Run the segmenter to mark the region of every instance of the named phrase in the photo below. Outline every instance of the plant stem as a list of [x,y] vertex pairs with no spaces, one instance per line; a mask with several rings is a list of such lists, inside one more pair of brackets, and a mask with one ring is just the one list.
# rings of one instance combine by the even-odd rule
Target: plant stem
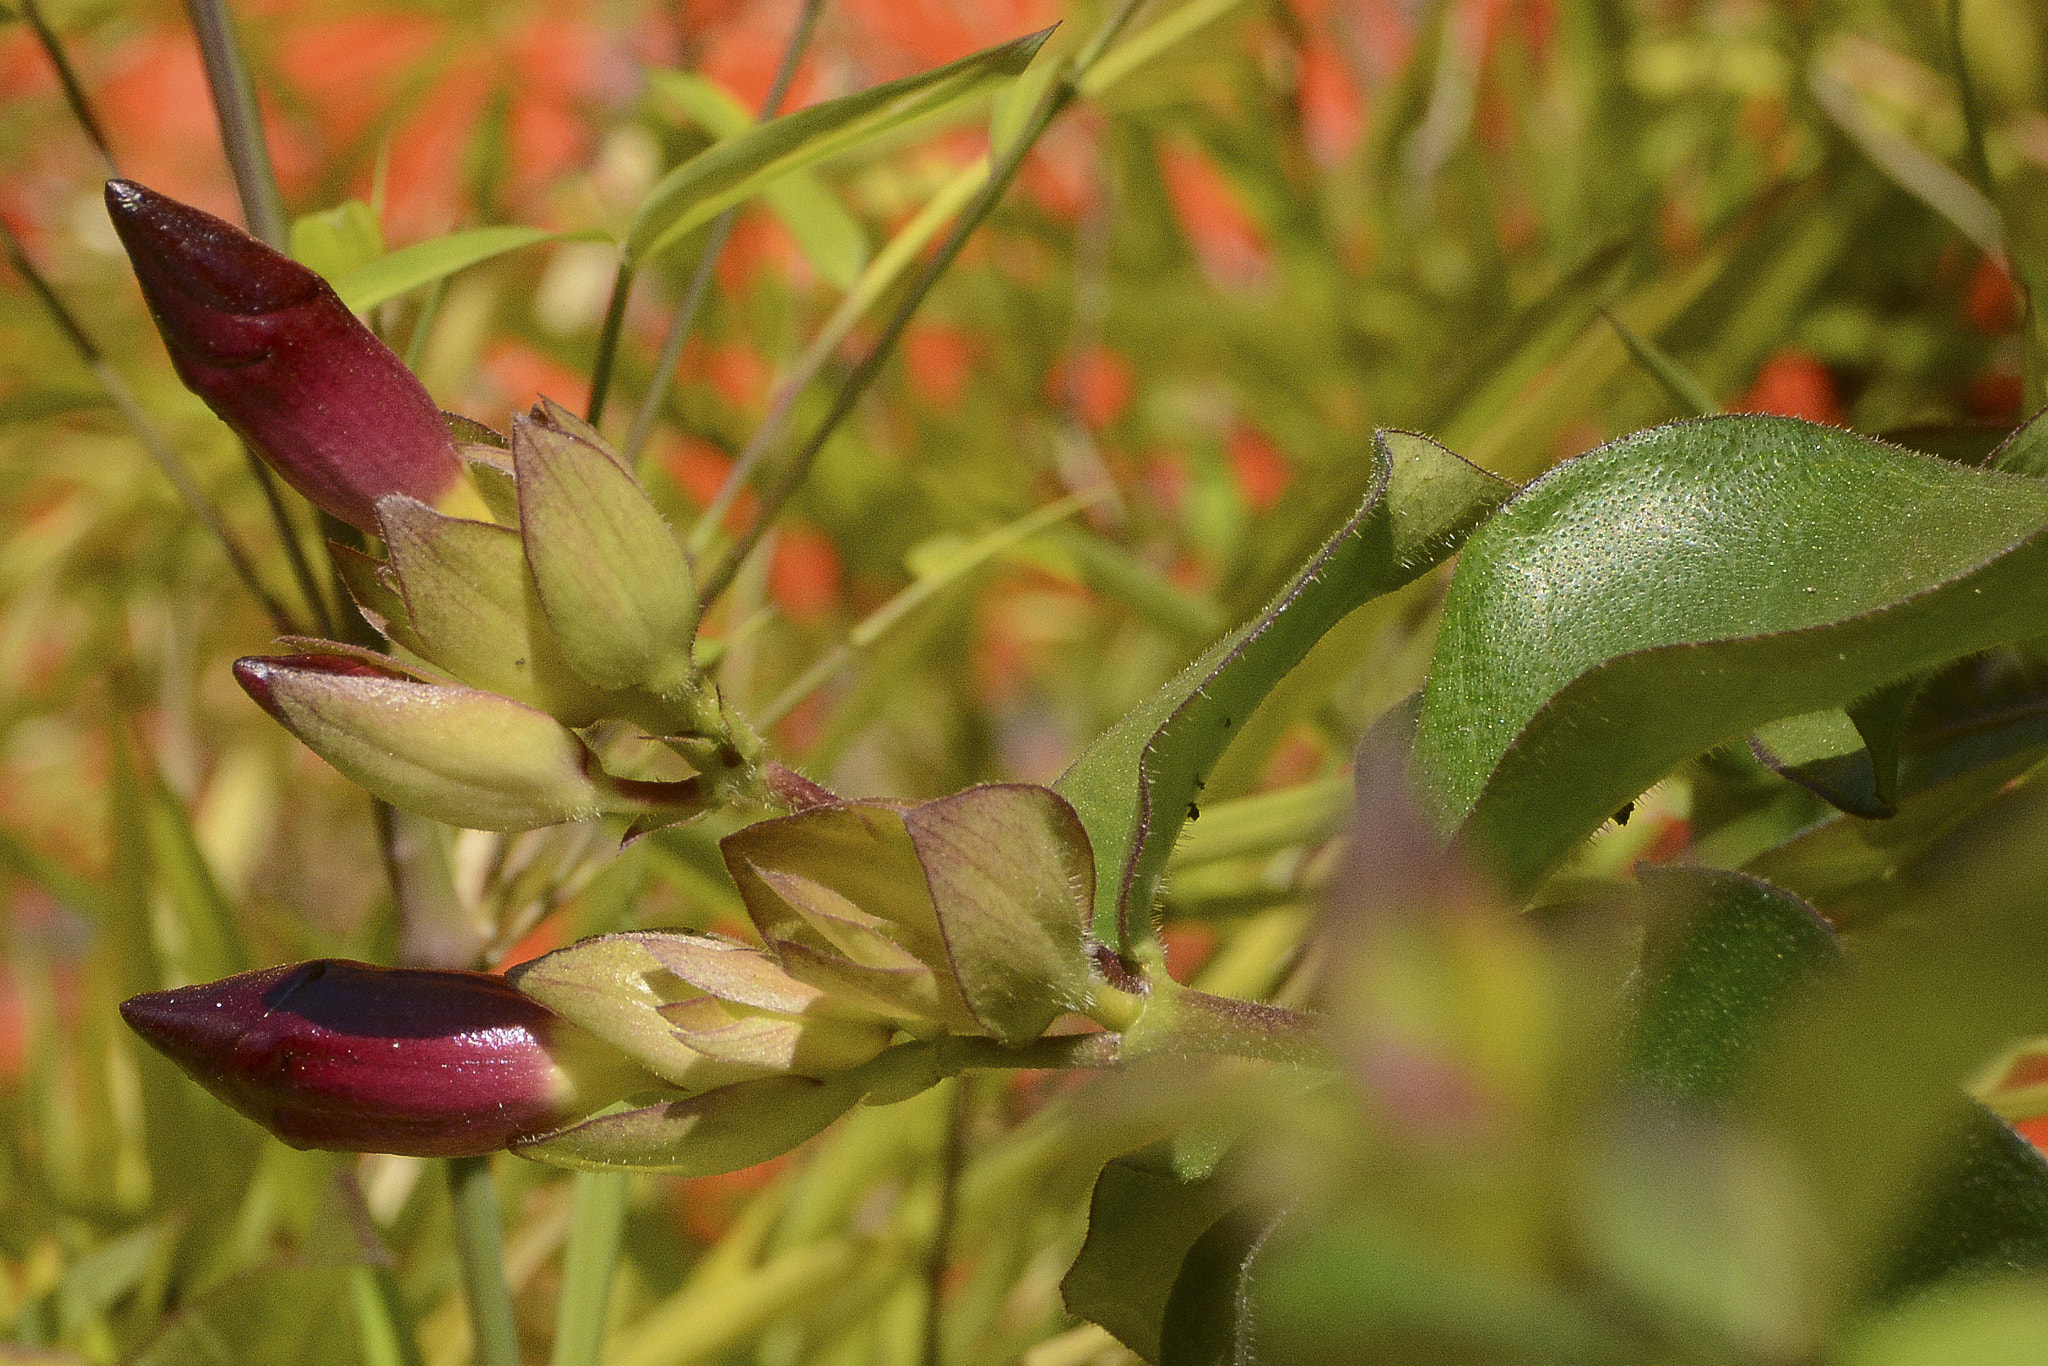
[[604,1337],[609,1296],[623,1232],[628,1180],[624,1172],[578,1171],[573,1178],[572,1224],[564,1260],[563,1283],[558,1300],[552,1366],[598,1366]]
[[235,180],[243,212],[251,234],[282,252],[288,248],[289,227],[264,136],[261,115],[243,53],[224,0],[186,0],[187,11],[198,39],[221,132],[223,146]]
[[829,410],[763,496],[756,518],[704,581],[699,593],[706,612],[730,584],[738,567],[805,480],[827,441],[874,381],[904,330],[934,285],[956,259],[969,238],[1002,199],[1033,145],[1078,93],[1078,81],[1128,23],[1144,0],[1124,0],[1067,70],[1044,95],[1013,143],[1001,151],[980,194],[961,216],[889,318],[878,337],[840,387]]
[[597,427],[602,421],[636,266],[622,251],[606,313],[598,341],[585,417],[591,426]]
[[280,634],[297,634],[298,627],[282,604],[264,587],[252,561],[197,483],[185,463],[152,423],[122,378],[26,254],[11,228],[0,220],[0,234],[10,260],[125,419],[129,427],[190,510],[219,543],[237,577],[263,607]]
[[504,1272],[501,1222],[489,1156],[450,1158],[448,1176],[453,1204],[455,1237],[474,1336],[474,1359],[478,1366],[521,1366],[510,1290]]
[[110,174],[118,174],[118,168],[108,140],[61,45],[42,12],[38,0],[23,0],[23,11],[55,69],[69,107],[75,119],[100,154]]
[[938,1174],[938,1203],[925,1266],[926,1298],[923,1331],[923,1366],[943,1366],[942,1336],[945,1278],[951,1261],[954,1227],[958,1212],[960,1177],[964,1163],[966,1130],[971,1119],[971,1082],[965,1078],[954,1079],[952,1103],[948,1109]]
[[[629,468],[636,464],[666,396],[685,343],[708,289],[712,274],[738,216],[738,206],[721,213],[713,223],[684,298],[670,324],[648,389],[637,411],[621,454]],[[822,8],[823,0],[806,0],[759,111],[758,121],[764,122],[774,117],[780,110]]]

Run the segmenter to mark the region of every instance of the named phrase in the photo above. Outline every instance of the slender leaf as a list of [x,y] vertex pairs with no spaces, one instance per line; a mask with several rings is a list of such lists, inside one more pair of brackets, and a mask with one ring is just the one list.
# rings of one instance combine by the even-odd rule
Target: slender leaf
[[1411,581],[1458,549],[1467,534],[1506,498],[1512,487],[1420,436],[1383,430],[1374,439],[1375,478],[1363,506],[1257,617],[1222,640],[1095,741],[1054,784],[1079,812],[1093,845],[1097,876],[1094,933],[1119,951],[1149,932],[1145,922],[1175,838],[1199,796],[1205,776],[1260,700],[1336,622],[1360,604]]
[[993,90],[1025,69],[1050,34],[1050,29],[982,51],[937,69],[797,111],[718,144],[674,169],[655,186],[636,214],[627,236],[626,251],[631,260],[643,263],[684,234],[790,172],[802,169],[915,120],[933,115]]
[[[806,260],[828,284],[841,291],[850,290],[869,260],[869,247],[863,228],[832,191],[807,172],[791,171],[770,183],[762,193],[773,211],[791,233]],[[687,115],[721,141],[740,136],[756,125],[753,115],[719,85],[698,73],[660,70],[649,73],[650,86],[679,105]]]
[[361,312],[498,255],[543,242],[568,239],[589,240],[603,236],[597,233],[558,234],[527,226],[507,225],[464,230],[402,248],[352,269],[331,282],[348,308]]

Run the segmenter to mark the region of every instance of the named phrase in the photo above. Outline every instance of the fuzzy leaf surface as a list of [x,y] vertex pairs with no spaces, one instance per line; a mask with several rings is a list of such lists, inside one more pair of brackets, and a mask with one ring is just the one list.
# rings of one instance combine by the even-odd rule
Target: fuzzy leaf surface
[[1862,436],[1793,419],[1749,416],[1683,422],[1626,437],[1561,466],[1516,498],[1468,544],[1447,603],[1413,754],[1413,774],[1441,829],[1459,834],[1516,889],[1530,889],[1578,843],[1675,764],[1779,718],[1847,705],[1899,679],[1976,651],[2048,631],[2048,601],[2037,589],[2048,563],[2048,482],[1931,460]]

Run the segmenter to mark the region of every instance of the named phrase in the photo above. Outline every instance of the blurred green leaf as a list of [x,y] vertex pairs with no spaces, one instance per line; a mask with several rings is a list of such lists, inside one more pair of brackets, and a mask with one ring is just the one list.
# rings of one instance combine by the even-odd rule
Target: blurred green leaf
[[1257,704],[1324,634],[1355,607],[1412,580],[1457,550],[1469,532],[1509,496],[1511,487],[1424,438],[1401,432],[1379,432],[1374,437],[1375,480],[1365,503],[1258,617],[1222,640],[1091,744],[1054,785],[1078,811],[1093,843],[1096,868],[1095,936],[1122,952],[1132,948],[1131,935],[1146,936],[1157,885],[1177,835],[1199,798],[1206,774]]
[[243,1362],[279,1366],[347,1360],[353,1337],[347,1266],[309,1266],[278,1263],[227,1283],[170,1318],[161,1331],[125,1360],[123,1366],[223,1366]]
[[330,280],[338,280],[385,255],[385,243],[374,212],[362,200],[350,199],[331,209],[305,215],[291,223],[290,254],[302,264]]
[[1052,31],[1047,30],[982,51],[939,68],[782,116],[722,142],[675,168],[654,187],[637,211],[625,243],[628,259],[642,264],[678,238],[791,171],[800,170],[920,118],[931,116],[993,90],[1025,69]]
[[1757,1046],[1775,1017],[1806,987],[1843,964],[1843,954],[1828,924],[1799,898],[1752,877],[1703,869],[1644,868],[1638,874],[1650,914],[1643,975],[1622,1054],[1625,1072],[1688,1099],[1716,1099],[1732,1094]]
[[1846,432],[1783,418],[1730,417],[1675,424],[1616,441],[1562,467],[1513,503],[1467,546],[1448,598],[1416,743],[1414,766],[1436,820],[1472,845],[1518,889],[1533,886],[1579,842],[1677,763],[1773,719],[1846,704],[1907,675],[1991,646],[2048,632],[2048,602],[2033,590],[2048,555],[2048,485],[1913,456]]
[[1988,1366],[2025,1366],[2048,1359],[2048,1278],[2009,1276],[1929,1295],[1855,1328],[1833,1360],[1838,1366],[1953,1366],[1965,1362]]
[[1161,1342],[1169,1301],[1190,1250],[1230,1207],[1232,1195],[1213,1174],[1214,1159],[1190,1161],[1169,1145],[1106,1164],[1097,1177],[1089,1205],[1087,1238],[1060,1285],[1064,1301],[1071,1313],[1100,1325],[1149,1362],[1161,1362]]
[[[868,263],[869,249],[865,232],[836,195],[813,176],[800,170],[784,173],[762,191],[771,209],[790,231],[804,257],[826,282],[841,291],[850,290]],[[696,72],[657,70],[649,73],[650,88],[674,101],[692,119],[721,141],[741,136],[756,125],[753,116],[721,86]]]
[[464,230],[405,247],[356,267],[331,282],[348,308],[359,313],[498,255],[543,242],[558,240],[602,240],[604,234],[591,232],[560,234],[526,226],[496,226]]

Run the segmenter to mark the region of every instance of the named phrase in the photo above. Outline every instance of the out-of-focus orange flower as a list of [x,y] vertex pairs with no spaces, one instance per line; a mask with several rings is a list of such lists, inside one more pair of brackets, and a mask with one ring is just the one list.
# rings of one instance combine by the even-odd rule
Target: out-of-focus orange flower
[[830,610],[839,598],[842,575],[840,557],[832,542],[816,529],[784,517],[781,523],[769,573],[769,594],[784,614],[797,622],[812,622]]
[[1269,438],[1252,426],[1240,424],[1232,432],[1227,443],[1226,452],[1239,493],[1252,512],[1264,512],[1277,502],[1291,481],[1292,471],[1285,456]]
[[1353,73],[1338,45],[1325,35],[1316,34],[1300,52],[1299,93],[1305,132],[1311,154],[1326,166],[1340,160],[1356,146],[1365,126],[1365,104]]
[[2020,306],[2018,293],[2009,274],[1988,257],[1980,259],[1971,279],[1967,294],[1966,309],[1969,319],[1978,330],[1989,335],[2004,335],[2019,326]]
[[976,355],[976,347],[965,332],[951,325],[933,322],[914,322],[904,335],[900,343],[913,388],[922,401],[933,407],[951,408],[958,404],[965,392],[968,376]]
[[463,410],[485,414],[522,412],[538,396],[550,397],[573,409],[580,407],[589,388],[589,378],[521,341],[510,339],[494,342],[483,354],[479,369],[480,392],[473,393]]
[[1213,955],[1219,943],[1219,937],[1215,927],[1202,921],[1168,921],[1160,928],[1160,940],[1169,975],[1176,981],[1185,984],[1191,981]]
[[1798,417],[1829,425],[1844,425],[1845,420],[1834,378],[1818,359],[1798,348],[1786,348],[1771,356],[1761,368],[1750,390],[1733,407],[1734,411]]
[[981,49],[1043,29],[1060,19],[1061,7],[1056,0],[979,0],[967,5],[954,0],[843,0],[842,7],[848,31],[847,47],[864,61],[874,61],[877,79],[888,79],[949,62]]
[[1271,274],[1267,240],[1233,185],[1207,158],[1186,147],[1168,147],[1162,153],[1162,172],[1180,224],[1205,274],[1220,288],[1242,288],[1259,283]]
[[1083,424],[1093,430],[1101,430],[1116,421],[1128,407],[1136,388],[1129,361],[1103,344],[1086,349],[1072,360],[1070,369],[1059,366],[1048,379],[1048,398],[1057,403],[1071,399]]

